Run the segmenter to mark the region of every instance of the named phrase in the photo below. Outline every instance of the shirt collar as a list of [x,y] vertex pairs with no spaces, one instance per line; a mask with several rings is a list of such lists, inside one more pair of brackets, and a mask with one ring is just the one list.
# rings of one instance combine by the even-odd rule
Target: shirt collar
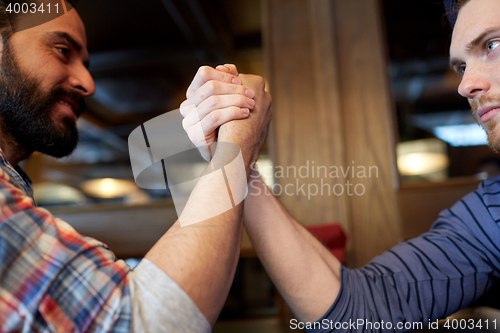
[[19,165],[14,168],[8,161],[5,156],[2,150],[0,148],[0,166],[16,183],[22,190],[34,200],[32,185],[32,183],[30,179],[22,169]]

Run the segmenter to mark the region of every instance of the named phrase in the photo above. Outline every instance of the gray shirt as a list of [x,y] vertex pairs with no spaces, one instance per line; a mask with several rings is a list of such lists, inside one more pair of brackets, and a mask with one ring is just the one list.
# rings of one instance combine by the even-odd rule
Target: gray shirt
[[211,326],[194,303],[184,291],[167,275],[153,263],[147,259],[143,259],[139,264],[132,272],[128,274],[132,304],[132,328],[133,332],[144,333],[154,333],[167,332],[171,333],[182,332],[198,333],[211,332]]

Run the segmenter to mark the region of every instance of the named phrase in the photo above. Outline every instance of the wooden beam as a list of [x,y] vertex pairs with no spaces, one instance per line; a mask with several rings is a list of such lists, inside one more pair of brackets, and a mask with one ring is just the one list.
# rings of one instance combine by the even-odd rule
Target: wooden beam
[[379,2],[375,0],[335,0],[334,5],[334,20],[336,24],[343,115],[344,119],[347,162],[354,161],[354,164],[366,168],[375,167],[379,174],[361,180],[356,174],[352,181],[362,183],[366,190],[364,195],[350,197],[352,216],[350,232],[354,245],[354,261],[358,266],[367,263],[375,256],[387,250],[401,240],[401,227],[397,199],[398,176],[395,159],[395,128],[393,120],[394,115],[388,79],[386,57]]
[[[345,165],[345,148],[340,110],[340,103],[333,29],[330,21],[331,15],[331,2],[327,0],[314,1],[292,0],[266,0],[264,4],[264,41],[270,87],[273,98],[274,163],[277,168],[277,182],[282,189],[288,187],[288,192],[293,195],[281,194],[279,198],[283,205],[301,223],[309,225],[340,221],[347,230],[350,219],[347,198],[343,196],[315,194],[310,196],[306,193],[310,188],[313,193],[318,185],[319,190],[333,187],[338,184],[343,187],[343,179],[324,177],[312,177],[311,171],[312,167],[325,167]],[[282,168],[283,174],[278,173]]]
[[[282,193],[279,197],[286,209],[302,224],[318,224],[339,221],[352,239],[349,266],[360,266],[400,241],[401,230],[396,196],[397,182],[392,105],[390,101],[379,9],[377,0],[265,0],[264,5],[264,45],[273,102],[274,118],[273,144],[275,166],[284,168],[284,174],[278,174],[277,182],[283,189],[287,185],[297,191],[302,184],[306,193],[300,192],[290,195]],[[301,171],[309,170],[308,179],[303,174],[287,174],[287,169]],[[318,185],[319,194],[307,193],[315,190]],[[321,170],[316,167],[327,168],[327,175]],[[328,187],[334,190],[329,194],[325,191]]]

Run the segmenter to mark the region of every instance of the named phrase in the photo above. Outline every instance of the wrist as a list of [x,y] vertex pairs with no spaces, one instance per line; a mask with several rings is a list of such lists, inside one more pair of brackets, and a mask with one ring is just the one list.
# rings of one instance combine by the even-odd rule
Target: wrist
[[237,145],[241,151],[243,158],[246,171],[247,178],[249,177],[252,171],[252,166],[257,160],[259,152],[259,147],[257,143],[251,142],[246,141],[239,137],[228,135],[219,135],[218,142],[225,142]]

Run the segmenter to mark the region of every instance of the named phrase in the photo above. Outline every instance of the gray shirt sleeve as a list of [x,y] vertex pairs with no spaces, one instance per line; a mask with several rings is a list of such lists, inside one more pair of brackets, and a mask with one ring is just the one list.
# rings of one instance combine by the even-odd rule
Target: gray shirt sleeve
[[154,264],[147,259],[143,259],[135,269],[128,275],[130,287],[132,306],[132,332],[143,333],[159,333],[163,332],[176,333],[186,333],[184,332],[200,333],[211,332],[211,326],[194,303],[189,297],[173,280]]
[[469,305],[489,290],[500,279],[500,229],[498,223],[500,223],[500,183],[489,186],[482,185],[479,190],[468,195],[448,210],[443,211],[430,231],[417,238],[397,245],[362,268],[351,270],[343,267],[341,273],[341,289],[333,305],[309,332],[408,332],[425,327],[438,319],[442,319]]

